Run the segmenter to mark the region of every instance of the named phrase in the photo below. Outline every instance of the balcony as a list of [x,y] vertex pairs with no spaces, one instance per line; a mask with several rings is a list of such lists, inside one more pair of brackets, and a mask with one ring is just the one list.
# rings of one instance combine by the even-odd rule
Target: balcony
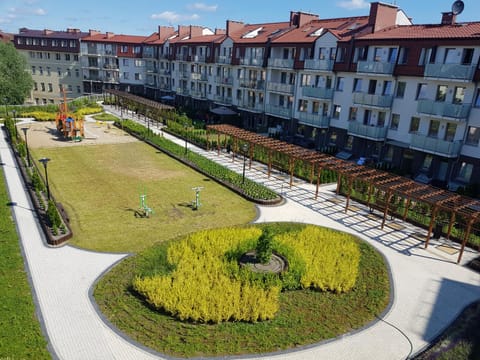
[[311,59],[307,59],[304,64],[304,68],[307,70],[328,71],[332,71],[333,69],[334,61],[332,60],[321,60],[315,59],[317,60]]
[[215,83],[221,85],[221,84],[226,85],[233,85],[233,76],[216,76],[215,79]]
[[217,95],[214,97],[214,101],[223,104],[228,105],[232,105],[233,101],[232,97],[230,97]]
[[285,93],[293,95],[294,91],[294,85],[286,84],[282,83],[268,82],[267,85],[267,90],[270,91],[276,92]]
[[241,65],[250,66],[263,66],[263,57],[257,57],[255,58],[240,58],[240,63]]
[[191,57],[193,62],[201,63],[205,63],[206,59],[206,56],[204,55],[195,55]]
[[292,107],[288,108],[283,106],[275,105],[266,105],[265,108],[265,112],[275,116],[277,116],[291,119],[292,115]]
[[299,123],[301,124],[310,126],[318,128],[328,128],[330,123],[330,117],[320,114],[308,113],[304,112],[300,112],[299,115]]
[[269,67],[282,68],[289,69],[293,69],[294,64],[294,60],[292,59],[274,59],[270,58],[269,60],[268,58],[268,65]]
[[190,91],[190,96],[197,99],[207,99],[206,92],[202,91],[192,91],[194,90]]
[[167,91],[171,91],[171,88],[170,84],[166,83],[160,83],[159,85],[159,89]]
[[248,111],[257,112],[264,112],[264,109],[265,107],[263,103],[260,104],[253,101],[246,101],[238,105],[239,108],[244,109]]
[[208,81],[207,74],[205,73],[192,73],[191,75],[191,79],[193,80],[200,81],[204,81],[204,82]]
[[106,63],[103,66],[104,69],[114,70],[118,70],[119,69],[119,65],[118,64]]
[[334,91],[333,89],[324,88],[320,87],[303,87],[302,90],[302,95],[306,97],[311,97],[321,99],[329,100],[333,99]]
[[147,64],[146,69],[147,72],[152,73],[157,73],[157,66],[156,66],[152,64]]
[[436,102],[432,100],[419,100],[417,106],[417,112],[423,114],[432,116],[443,117],[457,120],[458,121],[466,121],[470,113],[471,107],[472,109],[472,104],[457,104],[442,102]]
[[180,77],[183,79],[190,79],[191,72],[187,71],[180,71]]
[[177,87],[176,92],[177,95],[190,96],[190,91],[188,89],[184,88],[178,88]]
[[257,90],[264,90],[265,88],[265,81],[263,80],[254,80],[242,78],[240,78],[240,87],[245,88]]
[[378,95],[358,92],[354,93],[353,100],[355,104],[359,105],[375,107],[384,108],[391,108],[393,101],[393,95]]
[[454,141],[452,142],[417,134],[412,134],[411,137],[410,148],[412,149],[442,156],[449,158],[454,158],[459,156],[462,146],[462,141]]
[[367,139],[375,141],[383,141],[386,139],[388,128],[384,127],[380,127],[371,125],[365,125],[361,123],[357,122],[349,122],[348,130],[348,134]]
[[471,65],[451,64],[427,64],[425,67],[424,77],[429,78],[437,78],[454,80],[467,81],[472,81],[475,71],[475,67]]
[[382,75],[392,75],[395,68],[395,64],[393,63],[374,61],[358,61],[357,66],[357,73],[362,73]]
[[231,56],[218,56],[216,59],[216,63],[221,64],[231,64],[232,59]]

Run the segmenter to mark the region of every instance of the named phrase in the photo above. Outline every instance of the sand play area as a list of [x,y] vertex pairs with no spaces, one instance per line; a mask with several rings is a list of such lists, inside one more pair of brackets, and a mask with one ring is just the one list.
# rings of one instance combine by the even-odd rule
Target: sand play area
[[57,130],[54,122],[35,122],[18,125],[17,127],[22,137],[24,137],[23,133],[20,129],[24,127],[29,128],[27,135],[28,137],[28,146],[32,148],[57,147],[107,144],[124,143],[139,141],[115,126],[111,123],[92,120],[87,118],[84,124],[85,137],[80,141],[75,141],[64,138]]

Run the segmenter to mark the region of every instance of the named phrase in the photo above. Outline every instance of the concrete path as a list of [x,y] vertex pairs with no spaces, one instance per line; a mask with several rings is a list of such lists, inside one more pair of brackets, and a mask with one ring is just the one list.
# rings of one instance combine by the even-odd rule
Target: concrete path
[[[288,177],[278,172],[268,179],[263,165],[255,163],[252,169],[247,169],[246,176],[270,187],[283,194],[287,200],[281,207],[260,207],[258,222],[279,221],[296,221],[326,226],[353,233],[368,241],[384,254],[391,268],[394,291],[392,307],[382,319],[366,329],[320,345],[297,351],[246,358],[283,359],[404,359],[422,349],[458,315],[465,306],[480,298],[480,275],[456,264],[457,253],[452,255],[442,249],[443,245],[452,246],[444,240],[434,241],[426,251],[421,241],[416,239],[417,233],[425,231],[398,220],[388,221],[384,230],[380,230],[380,218],[373,217],[364,206],[353,203],[348,215],[344,213],[344,199],[335,195],[331,186],[322,187],[318,201],[314,199],[315,186],[296,180],[292,189],[288,185]],[[98,254],[68,246],[53,248],[46,246],[11,153],[3,137],[0,138],[0,155],[12,202],[16,204],[13,209],[33,286],[39,311],[48,337],[52,353],[57,357],[63,359],[159,359],[163,357],[138,346],[108,327],[97,312],[90,295],[95,280],[112,265],[124,258],[126,254]],[[231,155],[207,152],[189,145],[189,151],[196,151],[239,172],[243,171],[243,162],[239,159],[233,162]],[[464,263],[479,254],[468,250],[464,256]],[[171,138],[183,146],[185,141]]]

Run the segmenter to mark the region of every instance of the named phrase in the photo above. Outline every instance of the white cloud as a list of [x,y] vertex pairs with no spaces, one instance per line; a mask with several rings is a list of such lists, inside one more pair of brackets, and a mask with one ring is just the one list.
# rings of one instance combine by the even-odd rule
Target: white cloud
[[34,9],[32,10],[32,14],[36,15],[43,16],[47,14],[46,10],[45,10],[41,8],[37,8],[39,9]]
[[179,14],[175,12],[169,11],[165,11],[157,14],[153,14],[152,13],[151,18],[157,20],[162,20],[169,23],[178,23],[184,21],[192,20],[196,20],[199,19],[199,15],[196,14],[186,15]]
[[342,1],[338,2],[338,6],[339,6],[345,9],[350,10],[362,9],[369,8],[370,4],[370,3],[365,0],[350,0],[346,1]]
[[190,10],[197,10],[207,12],[214,12],[218,9],[218,5],[207,5],[203,3],[193,3],[195,4],[190,4],[186,7]]

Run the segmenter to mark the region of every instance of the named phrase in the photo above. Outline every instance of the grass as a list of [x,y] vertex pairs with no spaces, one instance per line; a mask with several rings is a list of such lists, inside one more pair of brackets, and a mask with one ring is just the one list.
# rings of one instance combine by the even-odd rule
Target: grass
[[0,173],[0,290],[0,359],[50,359],[51,357],[47,349],[47,343],[41,332],[39,323],[36,317],[32,294],[24,267],[24,263],[19,246],[19,241],[8,204],[9,200],[4,183],[3,172]]
[[[69,214],[74,235],[71,243],[80,247],[100,251],[125,252],[138,252],[157,242],[171,239],[186,233],[208,228],[244,224],[253,220],[256,215],[255,206],[216,183],[141,142],[123,144],[32,149],[34,159],[45,157],[52,159],[49,163],[48,168],[50,187],[57,201],[62,203]],[[134,216],[140,205],[140,194],[147,194],[146,203],[155,211],[151,218],[139,218]],[[192,187],[203,186],[200,196],[201,208],[195,212],[191,206],[195,196]]]
[[[246,354],[255,354],[289,349],[330,339],[362,326],[372,320],[385,309],[389,298],[389,282],[387,270],[382,257],[370,246],[360,241],[361,256],[359,278],[353,290],[343,294],[338,294],[310,291],[288,291],[280,294],[280,310],[275,319],[255,324],[239,322],[235,323],[222,323],[217,325],[197,324],[177,321],[172,317],[152,309],[131,289],[132,278],[137,274],[150,271],[153,259],[161,258],[167,247],[167,243],[159,244],[134,257],[127,259],[113,269],[97,284],[94,296],[102,311],[114,325],[137,341],[162,353],[172,356],[216,356]],[[304,226],[299,224],[275,224],[271,227],[277,232]]]

